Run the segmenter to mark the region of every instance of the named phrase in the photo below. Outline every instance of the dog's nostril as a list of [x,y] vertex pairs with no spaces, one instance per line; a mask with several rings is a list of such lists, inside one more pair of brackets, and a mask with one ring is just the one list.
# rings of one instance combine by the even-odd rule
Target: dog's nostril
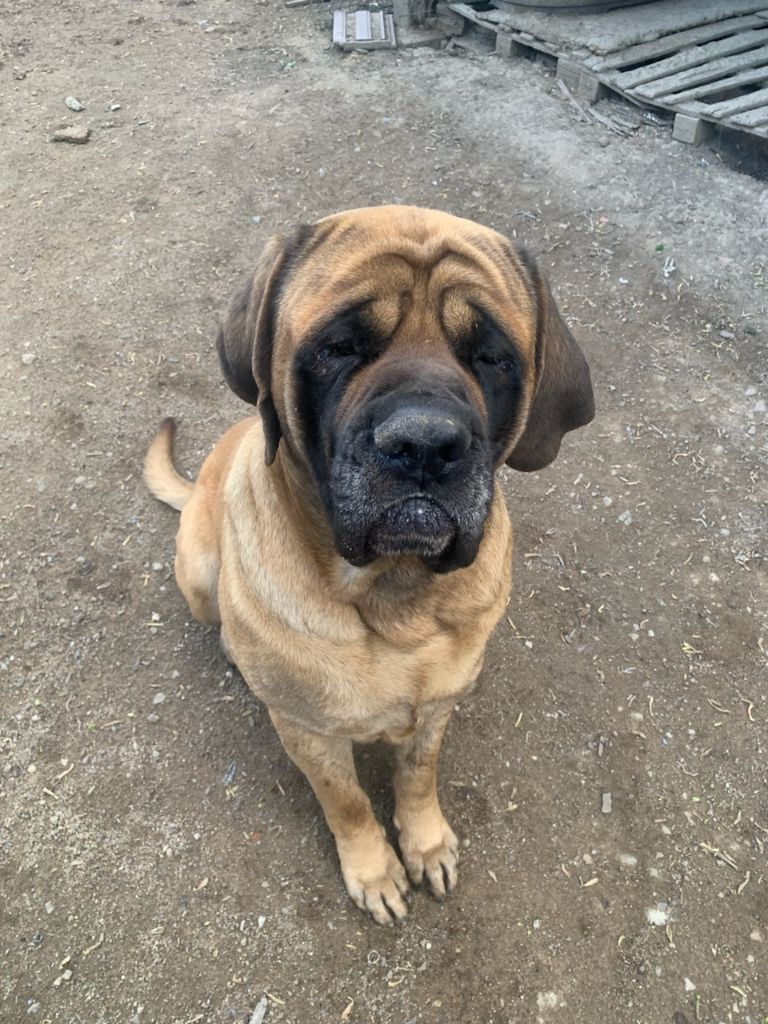
[[396,457],[408,461],[412,461],[418,458],[418,449],[414,444],[405,442],[394,445],[394,450],[392,454]]
[[465,454],[469,446],[469,439],[467,436],[466,443],[463,436],[453,441],[444,444],[437,450],[436,454],[439,459],[445,463],[449,463],[457,461]]

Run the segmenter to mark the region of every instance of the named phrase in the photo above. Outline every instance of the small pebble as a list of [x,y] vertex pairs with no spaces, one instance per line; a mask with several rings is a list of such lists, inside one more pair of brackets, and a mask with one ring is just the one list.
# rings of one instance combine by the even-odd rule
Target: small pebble
[[153,705],[158,705],[164,703],[166,699],[166,695],[163,691],[159,691],[154,695],[153,700]]
[[557,1009],[559,1000],[556,992],[551,991],[537,993],[537,1006],[539,1010],[552,1009]]
[[602,814],[610,814],[612,811],[612,794],[609,792],[605,792],[602,794],[601,809]]
[[159,722],[160,718],[156,713],[150,713],[147,717],[147,721],[153,724]]
[[26,352],[21,355],[21,360],[24,365],[28,366],[35,362],[37,358],[36,354],[32,352]]
[[648,921],[652,926],[659,927],[665,926],[671,921],[671,916],[669,909],[658,903],[655,907],[646,908],[646,917]]
[[68,109],[74,112],[80,112],[85,110],[85,106],[74,96],[67,96],[64,102]]
[[55,907],[53,903],[49,901],[44,906],[45,911],[49,915],[54,911]]
[[692,992],[696,990],[696,986],[688,977],[684,977],[684,982],[685,992]]
[[51,137],[51,141],[56,143],[61,142],[76,144],[84,144],[89,141],[91,132],[89,128],[85,127],[69,127],[55,131]]

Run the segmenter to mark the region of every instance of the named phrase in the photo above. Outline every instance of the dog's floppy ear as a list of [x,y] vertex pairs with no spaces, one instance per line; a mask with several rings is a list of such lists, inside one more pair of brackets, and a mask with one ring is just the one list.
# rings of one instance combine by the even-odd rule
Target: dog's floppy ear
[[217,348],[223,374],[228,385],[243,400],[257,406],[263,422],[267,465],[272,465],[283,432],[271,394],[272,358],[277,307],[280,290],[303,247],[314,230],[311,226],[302,226],[289,237],[276,236],[269,241],[252,276],[231,302],[218,335]]
[[559,312],[549,286],[532,256],[522,248],[518,253],[529,276],[536,297],[537,317],[535,364],[535,390],[524,431],[507,460],[507,465],[519,471],[536,471],[546,466],[556,459],[564,433],[588,424],[594,416],[594,399],[588,365],[582,352]]

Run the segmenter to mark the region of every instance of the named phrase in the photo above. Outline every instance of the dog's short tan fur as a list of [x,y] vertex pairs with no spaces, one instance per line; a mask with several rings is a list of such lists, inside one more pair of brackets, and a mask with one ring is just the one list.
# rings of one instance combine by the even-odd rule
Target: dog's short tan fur
[[[305,456],[292,369],[295,352],[334,311],[366,302],[371,317],[390,341],[385,353],[355,376],[341,399],[339,415],[349,415],[370,391],[372,378],[388,360],[415,360],[422,372],[459,374],[481,414],[484,398],[472,373],[458,366],[451,344],[472,320],[475,305],[486,307],[515,340],[523,370],[522,391],[503,457],[524,470],[554,459],[563,432],[591,419],[591,391],[585,365],[572,366],[568,339],[545,284],[503,237],[476,224],[433,211],[394,207],[346,212],[324,220],[305,232],[297,253],[287,253],[284,241],[272,241],[246,291],[232,305],[220,342],[225,372],[241,396],[258,404],[261,415],[242,421],[227,432],[206,461],[194,486],[177,474],[172,464],[173,423],[166,420],[146,456],[145,477],[154,494],[182,511],[176,553],[176,578],[196,619],[221,628],[222,644],[254,692],[264,701],[287,752],[310,781],[335,837],[344,881],[353,900],[382,924],[405,917],[408,883],[426,880],[439,898],[455,885],[459,847],[437,801],[437,756],[454,702],[472,688],[481,669],[485,645],[505,606],[511,581],[512,530],[501,493],[496,487],[477,554],[470,566],[436,574],[416,555],[383,556],[357,568],[339,556]],[[356,777],[351,744],[381,739],[396,745],[395,820],[404,866],[388,842]],[[581,401],[581,410],[561,415],[556,406]],[[253,389],[237,366],[253,366]]]

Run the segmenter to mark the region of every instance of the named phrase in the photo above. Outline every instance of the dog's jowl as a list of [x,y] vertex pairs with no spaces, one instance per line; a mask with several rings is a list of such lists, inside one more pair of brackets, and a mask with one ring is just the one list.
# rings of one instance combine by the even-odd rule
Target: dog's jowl
[[[341,212],[269,243],[255,271],[229,308],[217,345],[225,378],[234,391],[258,410],[223,435],[193,485],[176,473],[171,460],[173,421],[166,420],[146,456],[145,477],[153,493],[182,512],[176,543],[176,577],[193,613],[202,622],[220,627],[223,645],[253,691],[264,701],[286,750],[311,783],[335,837],[343,878],[353,900],[382,924],[404,918],[409,880],[443,897],[457,882],[458,841],[440,809],[436,773],[439,749],[454,703],[472,688],[481,669],[485,645],[505,605],[511,581],[512,527],[494,473],[505,463],[517,470],[538,470],[555,459],[564,434],[591,421],[594,408],[588,367],[533,259],[496,232],[444,213],[408,207],[384,207]],[[395,744],[395,816],[401,860],[388,842],[356,777],[352,744],[380,739]]]

